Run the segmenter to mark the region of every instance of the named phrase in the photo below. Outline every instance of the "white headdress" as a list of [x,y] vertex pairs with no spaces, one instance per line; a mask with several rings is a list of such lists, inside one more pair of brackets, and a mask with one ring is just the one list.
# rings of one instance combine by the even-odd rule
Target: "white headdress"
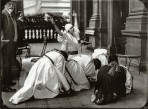
[[106,65],[108,64],[107,57],[106,58],[107,52],[107,50],[105,49],[95,49],[93,55],[92,53],[92,58],[98,58],[101,62],[101,66]]
[[67,31],[68,33],[69,29],[74,25],[70,24],[66,24],[65,27],[65,31]]

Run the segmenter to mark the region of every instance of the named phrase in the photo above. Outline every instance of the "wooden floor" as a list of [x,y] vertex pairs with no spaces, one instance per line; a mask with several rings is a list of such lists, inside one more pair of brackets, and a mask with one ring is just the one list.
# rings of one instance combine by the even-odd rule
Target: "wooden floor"
[[[139,75],[137,67],[132,66],[129,71],[133,74],[134,78],[134,89],[133,93],[127,95],[119,101],[118,101],[115,103],[113,103],[105,105],[97,105],[91,102],[90,99],[93,92],[94,86],[94,84],[91,85],[91,89],[87,90],[83,90],[79,92],[74,92],[72,95],[68,96],[59,96],[55,98],[51,99],[41,99],[43,100],[35,99],[30,99],[17,105],[13,105],[13,104],[9,102],[9,98],[15,93],[11,92],[7,92],[9,93],[3,92],[2,93],[2,98],[4,102],[4,104],[11,108],[140,108],[144,106],[147,100],[147,76],[145,72],[143,72]],[[13,87],[16,88],[18,90],[22,87],[25,79],[28,73],[22,70],[19,80],[19,83],[17,79],[13,80],[17,82],[17,84]],[[31,53],[34,54],[40,54],[42,49],[43,44],[31,44]],[[51,43],[47,45],[47,51],[53,48],[60,48],[60,44],[58,43]],[[90,54],[92,53],[88,50],[87,50],[85,46],[82,49],[82,54]],[[81,49],[80,50],[81,52]]]

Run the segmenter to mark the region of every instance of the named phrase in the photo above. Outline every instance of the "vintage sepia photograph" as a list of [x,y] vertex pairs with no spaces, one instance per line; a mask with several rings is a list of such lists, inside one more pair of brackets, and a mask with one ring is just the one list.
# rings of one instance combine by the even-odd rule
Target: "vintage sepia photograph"
[[18,108],[80,108],[96,108],[100,109],[105,108],[127,108],[148,109],[147,99],[148,101],[148,20],[148,0],[1,0],[1,13],[0,17],[1,25],[1,37],[0,60],[0,86],[1,98],[0,105],[1,109]]

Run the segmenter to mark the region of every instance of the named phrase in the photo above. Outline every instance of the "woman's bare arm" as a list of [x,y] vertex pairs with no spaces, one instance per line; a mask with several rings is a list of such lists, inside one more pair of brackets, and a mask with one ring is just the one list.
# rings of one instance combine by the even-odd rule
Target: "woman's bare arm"
[[74,11],[76,10],[73,10],[74,22],[74,27],[78,27],[78,26],[77,13]]
[[54,26],[54,27],[56,31],[60,36],[65,36],[63,34],[59,29],[55,23],[53,18],[50,19],[50,20]]
[[56,25],[53,18],[49,15],[47,14],[45,14],[44,19],[44,20],[49,21],[49,17],[52,24],[53,24],[56,31],[60,36],[63,36],[63,34]]

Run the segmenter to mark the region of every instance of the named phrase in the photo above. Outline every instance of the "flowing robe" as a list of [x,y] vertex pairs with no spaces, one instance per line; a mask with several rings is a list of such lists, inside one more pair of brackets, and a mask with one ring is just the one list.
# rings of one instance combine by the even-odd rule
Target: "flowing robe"
[[[60,42],[62,44],[61,49],[62,50],[67,52],[70,51],[78,51],[78,50],[80,46],[78,43],[78,41],[80,38],[79,34],[79,30],[78,27],[74,27],[74,32],[75,33],[71,34],[70,33],[65,31],[63,32],[64,36],[64,37],[59,35],[57,38],[58,42]],[[70,55],[70,53],[68,59],[72,59],[71,58],[76,56],[77,54]]]
[[124,96],[132,91],[133,83],[133,77],[130,72],[129,72],[125,66],[121,65],[112,65],[114,66],[108,65],[104,65],[99,71],[97,76],[97,80],[94,92],[92,96],[91,97],[91,101],[96,103],[97,104],[102,104],[112,102],[118,99],[119,98],[124,97]]
[[[40,59],[34,64],[29,72],[29,73],[24,83],[24,86],[13,95],[13,96],[8,100],[14,104],[18,104],[18,103],[26,100],[34,96],[35,99],[51,98],[56,97],[59,93],[60,95],[60,90],[62,90],[64,88],[66,91],[70,89],[69,84],[68,84],[66,79],[64,76],[65,64],[65,60],[63,56],[59,53],[55,51],[51,51],[45,54],[49,57],[51,58],[49,59],[44,56]],[[54,64],[52,62],[53,60]]]
[[[95,67],[93,62],[91,60],[91,56],[85,55],[78,55],[72,58],[72,59],[67,61],[66,66],[67,70],[64,71],[66,71],[65,75],[67,79],[70,84],[72,89],[75,91],[79,91],[83,89],[88,89],[90,88],[90,84],[88,78],[88,77],[91,78],[96,78],[97,75],[95,71]],[[67,71],[68,69],[68,73]]]

